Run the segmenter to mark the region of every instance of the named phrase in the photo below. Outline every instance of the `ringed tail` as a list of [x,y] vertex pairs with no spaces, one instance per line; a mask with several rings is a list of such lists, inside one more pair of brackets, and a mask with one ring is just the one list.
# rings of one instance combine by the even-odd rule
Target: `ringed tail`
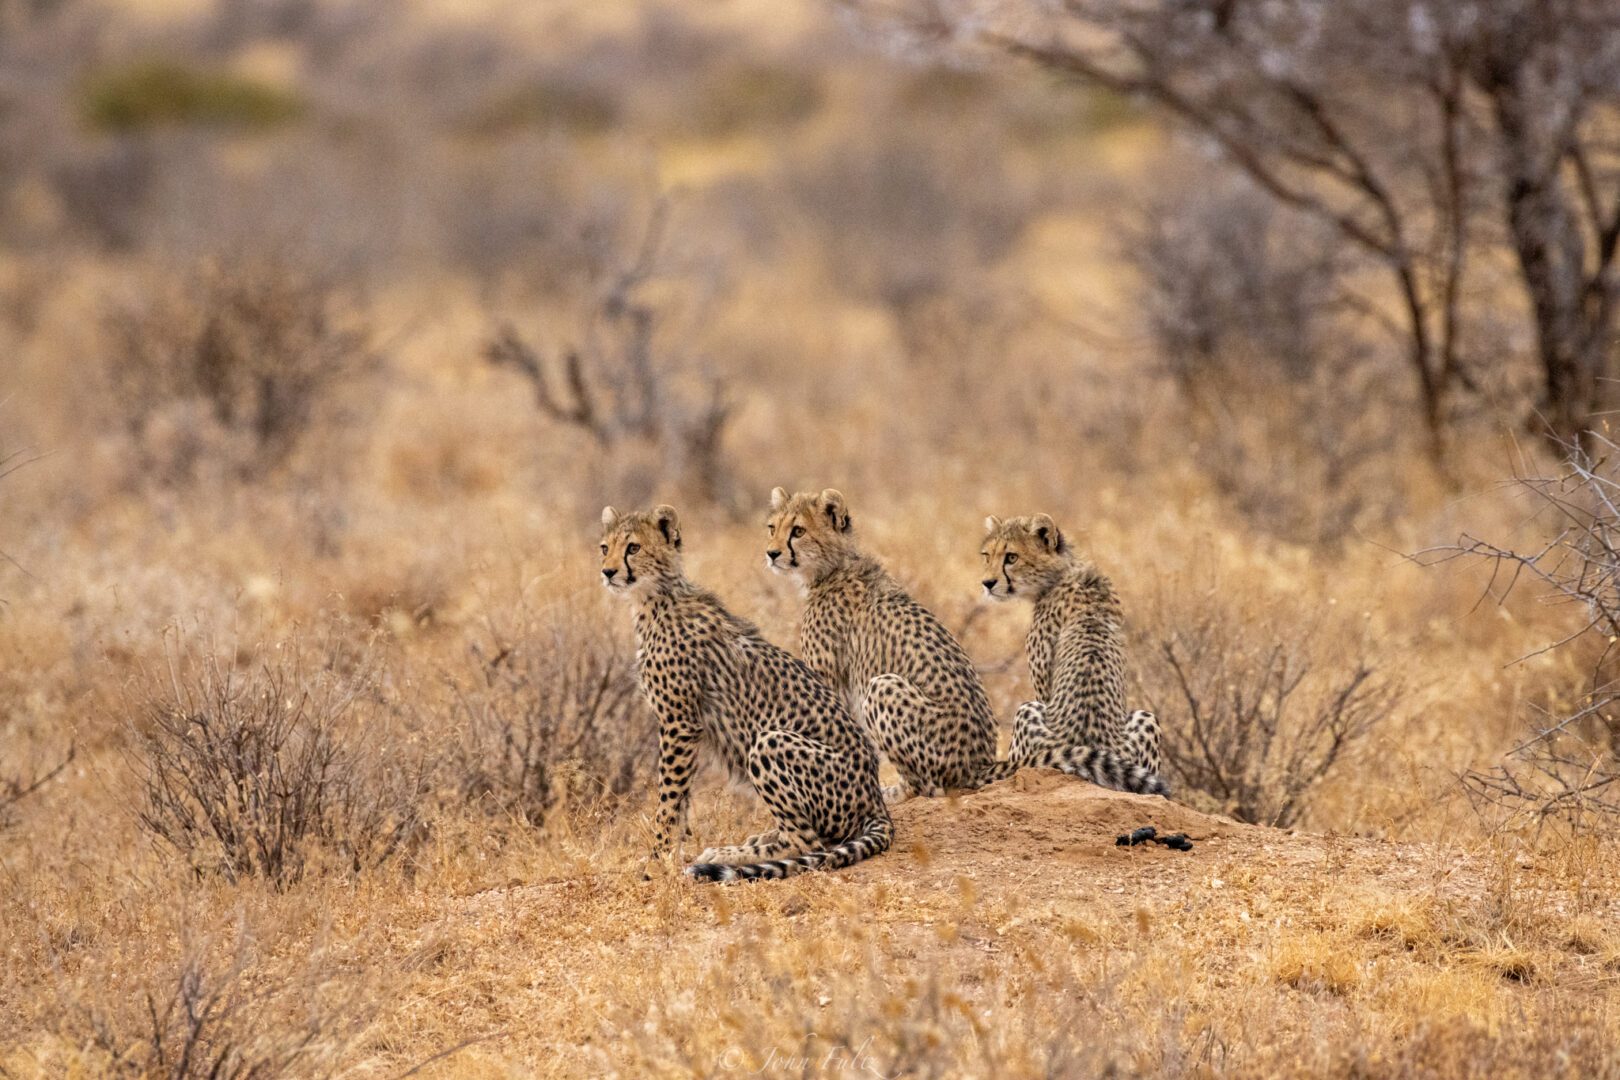
[[993,761],[981,774],[981,784],[988,784],[1010,777],[1021,767],[1044,767],[1053,768],[1104,787],[1139,794],[1170,796],[1170,786],[1158,773],[1142,765],[1126,763],[1118,754],[1106,749],[1076,745],[1063,747],[1051,747],[1031,752],[1024,760]]
[[1024,763],[1010,758],[1005,760],[991,760],[979,773],[977,786],[983,786],[1003,780],[1013,776]]
[[890,847],[893,837],[893,824],[889,816],[885,814],[868,819],[859,836],[830,848],[778,859],[743,865],[697,864],[688,867],[687,873],[699,882],[725,882],[742,880],[787,878],[808,871],[841,869],[883,853]]
[[1169,785],[1155,772],[1142,765],[1126,763],[1119,755],[1106,749],[1077,745],[1051,748],[1033,753],[1025,764],[1056,768],[1066,773],[1090,780],[1098,785],[1134,793],[1167,796],[1171,793]]

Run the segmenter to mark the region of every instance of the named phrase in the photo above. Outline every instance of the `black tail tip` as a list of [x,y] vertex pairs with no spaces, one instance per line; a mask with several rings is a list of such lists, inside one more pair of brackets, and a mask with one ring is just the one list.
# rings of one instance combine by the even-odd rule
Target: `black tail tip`
[[720,864],[700,864],[689,865],[686,872],[694,881],[709,883],[726,881],[731,868]]

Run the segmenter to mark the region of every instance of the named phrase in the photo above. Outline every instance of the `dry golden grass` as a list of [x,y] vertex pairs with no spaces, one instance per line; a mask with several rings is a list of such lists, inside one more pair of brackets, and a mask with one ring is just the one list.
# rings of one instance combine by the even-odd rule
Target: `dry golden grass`
[[[623,1076],[1501,1075],[1620,1076],[1620,948],[1614,842],[1554,829],[1509,829],[1469,808],[1455,775],[1501,758],[1532,706],[1558,708],[1580,692],[1581,658],[1557,651],[1513,662],[1567,632],[1566,612],[1528,602],[1476,605],[1487,575],[1465,567],[1422,570],[1399,555],[1471,530],[1509,543],[1535,532],[1507,490],[1512,448],[1480,424],[1444,479],[1417,458],[1392,452],[1382,477],[1403,493],[1397,512],[1331,544],[1294,543],[1235,505],[1202,466],[1186,413],[1129,319],[1132,292],[1105,228],[1160,137],[1129,126],[1007,151],[1007,184],[1066,169],[1087,197],[1034,208],[1011,246],[971,270],[972,288],[901,306],[852,291],[805,220],[785,219],[721,286],[655,282],[677,352],[710,362],[738,404],[724,441],[729,497],[705,506],[643,446],[604,453],[588,434],[542,418],[521,379],[481,359],[493,325],[511,317],[553,348],[573,335],[580,307],[559,289],[495,286],[448,261],[411,257],[334,302],[371,329],[384,363],[335,392],[334,411],[262,476],[203,468],[180,483],[143,475],[103,368],[108,304],[160,294],[180,278],[159,258],[76,249],[5,260],[8,297],[48,262],[55,269],[28,320],[5,321],[0,453],[28,444],[48,455],[1,482],[0,775],[26,775],[77,756],[0,827],[0,1076],[170,1075],[188,1039],[226,1075]],[[791,642],[797,599],[761,568],[759,519],[773,485],[841,487],[866,544],[956,631],[982,668],[1000,716],[1029,694],[1021,653],[1026,613],[977,600],[979,522],[986,513],[1051,512],[1113,577],[1143,641],[1214,611],[1235,634],[1311,625],[1314,663],[1339,673],[1364,651],[1406,689],[1368,737],[1310,793],[1298,831],[1276,832],[1035,774],[965,798],[902,807],[895,851],[845,873],[748,888],[695,889],[677,875],[643,883],[649,762],[610,753],[644,744],[653,720],[635,708],[589,763],[559,755],[555,804],[540,809],[463,785],[471,707],[519,708],[548,667],[556,641],[628,645],[628,617],[595,587],[598,508],[652,494],[682,505],[690,573],[779,641]],[[245,678],[282,660],[348,651],[374,667],[343,731],[365,768],[423,763],[410,808],[427,823],[395,858],[357,872],[339,837],[314,844],[310,871],[294,884],[195,872],[140,826],[139,718],[154,678],[212,656]],[[825,71],[823,103],[794,135],[648,136],[689,207],[794,155],[811,161],[865,124],[870,101],[915,76],[870,57]],[[752,3],[705,17],[771,50],[829,31],[821,16]],[[749,830],[761,811],[706,777],[693,812],[698,846]],[[1193,853],[1114,848],[1113,834],[1150,820],[1194,834]],[[640,174],[646,157],[586,138],[584,177]],[[560,57],[590,21],[582,4],[556,41],[530,27],[537,56]],[[627,794],[602,781],[613,768],[642,770]],[[687,234],[681,256],[698,265],[713,253]]]

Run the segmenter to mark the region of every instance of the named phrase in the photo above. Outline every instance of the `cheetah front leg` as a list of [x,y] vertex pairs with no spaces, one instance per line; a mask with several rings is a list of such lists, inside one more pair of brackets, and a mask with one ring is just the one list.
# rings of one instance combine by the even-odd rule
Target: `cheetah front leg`
[[676,844],[684,838],[689,829],[689,804],[691,783],[694,775],[700,737],[698,729],[673,721],[666,721],[660,726],[659,802],[655,812],[653,848],[644,876],[649,877],[656,863],[668,860]]

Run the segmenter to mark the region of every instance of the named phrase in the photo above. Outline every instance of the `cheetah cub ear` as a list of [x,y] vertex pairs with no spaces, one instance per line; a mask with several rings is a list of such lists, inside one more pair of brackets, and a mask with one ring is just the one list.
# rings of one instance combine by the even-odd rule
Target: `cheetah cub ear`
[[984,519],[984,528],[987,533],[995,532],[999,528],[1001,523],[999,518],[991,514]]
[[821,494],[820,499],[824,513],[828,516],[835,530],[841,532],[848,532],[852,526],[844,496],[841,492],[835,489],[827,488]]
[[1031,530],[1040,541],[1050,550],[1061,553],[1065,546],[1065,541],[1060,531],[1050,515],[1042,513],[1034,516],[1031,521]]
[[619,519],[619,513],[613,506],[605,506],[602,511],[601,518],[602,525],[606,528],[611,528]]
[[789,498],[789,494],[785,488],[779,486],[772,489],[770,496],[770,505],[772,510],[780,510],[787,502]]
[[681,547],[681,538],[677,513],[673,507],[664,504],[655,508],[652,515],[657,526],[667,541],[673,546],[677,548]]

